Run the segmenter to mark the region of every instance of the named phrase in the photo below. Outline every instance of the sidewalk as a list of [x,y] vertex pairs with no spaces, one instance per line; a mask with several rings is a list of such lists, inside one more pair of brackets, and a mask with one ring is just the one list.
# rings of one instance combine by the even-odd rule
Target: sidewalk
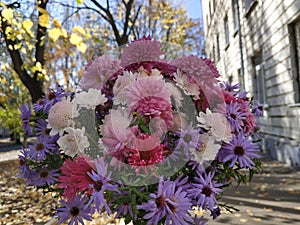
[[[5,161],[17,159],[21,149],[22,149],[22,146],[20,145],[15,144],[15,142],[10,140],[9,138],[0,138],[0,162]],[[36,137],[29,137],[28,140],[28,144],[30,144],[34,142],[35,138]]]
[[240,211],[232,214],[228,213],[224,214],[214,221],[210,221],[209,224],[216,225],[225,225],[223,224],[238,225],[244,224],[251,225],[255,224],[264,225],[295,224],[300,224],[300,171],[287,166],[285,164],[272,160],[264,160],[263,166],[264,170],[263,174],[254,176],[254,178],[249,186],[241,186],[237,188],[233,186],[229,189],[225,191],[223,200],[231,205],[235,205]]

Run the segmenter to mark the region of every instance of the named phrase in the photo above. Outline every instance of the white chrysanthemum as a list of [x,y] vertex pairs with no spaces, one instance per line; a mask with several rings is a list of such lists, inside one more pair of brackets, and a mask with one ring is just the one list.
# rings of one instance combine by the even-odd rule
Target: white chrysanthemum
[[58,141],[57,142],[61,150],[63,150],[65,154],[70,156],[73,157],[78,154],[83,154],[85,148],[89,147],[89,145],[88,138],[83,134],[85,134],[85,130],[84,126],[82,129],[75,129],[71,127],[68,127],[63,130],[68,133],[61,137],[60,137]]
[[197,83],[196,82],[192,82],[191,83],[190,78],[188,75],[184,74],[178,69],[176,73],[174,73],[174,77],[176,82],[176,85],[183,89],[184,93],[187,95],[194,96],[192,97],[196,100],[199,99],[199,87]]
[[136,80],[136,72],[135,74],[131,73],[133,72],[125,71],[122,76],[118,76],[118,77],[113,88],[114,100],[113,98],[114,102],[115,105],[122,104],[126,104],[126,98],[125,94],[130,84]]
[[139,78],[151,76],[154,78],[161,79],[163,79],[163,77],[161,73],[158,69],[151,69],[151,72],[150,72],[147,70],[142,66],[137,70],[138,75],[137,78]]
[[83,92],[78,93],[75,97],[73,101],[74,102],[80,107],[90,108],[94,108],[98,105],[104,105],[104,104],[107,100],[107,99],[104,94],[102,94],[100,90],[94,89],[92,88],[88,90],[88,92],[83,91]]
[[200,164],[201,164],[205,161],[209,161],[214,160],[221,146],[220,144],[215,144],[216,139],[215,138],[215,137],[208,135],[210,134],[205,133],[200,135],[200,139],[202,143],[203,144],[199,146],[197,150],[195,149],[190,149],[191,155],[192,155],[192,159]]
[[205,113],[201,112],[199,113],[199,117],[197,117],[198,122],[200,123],[199,126],[209,130],[209,133],[216,138],[217,141],[223,141],[229,143],[232,139],[231,129],[230,124],[227,119],[225,115],[220,113],[213,113],[207,108]]
[[51,107],[48,117],[48,123],[47,128],[51,128],[50,135],[51,136],[55,136],[58,132],[60,136],[62,136],[65,128],[73,126],[74,122],[73,122],[72,118],[76,117],[78,113],[74,107],[73,108],[73,103],[71,102],[69,96],[68,98],[56,103],[56,104]]

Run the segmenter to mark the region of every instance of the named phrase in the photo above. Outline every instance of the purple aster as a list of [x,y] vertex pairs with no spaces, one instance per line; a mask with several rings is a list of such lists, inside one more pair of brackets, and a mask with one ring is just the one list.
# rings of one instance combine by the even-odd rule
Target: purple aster
[[253,107],[252,111],[255,116],[259,117],[263,116],[264,112],[263,106],[261,105],[257,102],[256,102]]
[[20,174],[19,172],[18,177],[20,177],[26,179],[30,176],[30,169],[28,165],[26,165],[26,161],[30,158],[29,151],[29,149],[23,149],[19,152],[22,154],[18,155],[19,160],[19,164]]
[[194,219],[194,223],[192,224],[197,225],[206,225],[208,221],[206,219],[205,220],[203,216],[199,217],[196,215],[195,216],[193,219]]
[[178,141],[176,149],[177,148],[183,147],[183,148],[185,152],[189,152],[190,149],[196,149],[199,145],[201,141],[200,138],[199,131],[198,127],[196,130],[193,126],[191,122],[187,129],[180,129],[180,131],[176,133],[178,134],[180,138]]
[[237,94],[238,98],[246,100],[248,100],[248,96],[247,98],[248,92],[246,91],[239,91]]
[[251,168],[256,164],[250,159],[253,158],[259,158],[260,156],[256,154],[259,150],[259,146],[255,143],[251,142],[247,136],[245,136],[243,132],[239,132],[238,136],[233,135],[233,140],[229,143],[224,143],[220,150],[222,153],[220,159],[223,162],[231,161],[230,167],[233,167],[238,160],[239,164],[239,167],[242,168],[247,168],[247,167]]
[[32,181],[31,183],[35,186],[41,186],[45,185],[50,186],[56,182],[57,181],[57,177],[60,175],[57,170],[56,170],[53,169],[49,170],[44,167],[42,169],[36,172],[35,177],[31,177]]
[[47,122],[43,119],[39,118],[36,123],[35,122],[34,129],[35,131],[37,136],[49,136],[50,131],[52,130],[48,128],[47,127]]
[[46,103],[45,98],[41,98],[37,100],[36,103],[33,104],[34,113],[35,112],[46,112],[45,109],[45,105]]
[[92,219],[92,214],[94,213],[94,209],[90,206],[90,202],[87,202],[87,198],[86,196],[82,197],[80,195],[76,195],[74,198],[68,201],[61,200],[60,203],[65,207],[61,208],[58,208],[57,211],[56,216],[61,219],[58,222],[58,224],[61,224],[70,219],[68,225],[74,225],[72,224],[78,225],[78,222],[84,225],[84,223],[83,219],[91,221]]
[[118,192],[117,185],[113,184],[111,184],[111,180],[109,179],[110,175],[107,175],[107,169],[108,165],[105,163],[103,158],[102,157],[96,160],[95,159],[96,172],[93,170],[91,173],[87,173],[94,182],[91,186],[94,190],[92,194],[92,198],[94,202],[99,213],[101,213],[103,208],[104,207],[107,213],[111,214],[111,211],[108,205],[104,196],[104,192],[109,190]]
[[242,127],[244,124],[243,120],[247,119],[246,118],[246,113],[244,112],[242,112],[242,110],[238,102],[231,102],[228,106],[228,104],[226,105],[227,117],[231,125],[232,131],[233,132],[237,131],[238,132],[244,129]]
[[32,131],[30,125],[30,119],[31,111],[30,106],[29,104],[25,104],[21,106],[20,107],[21,114],[20,117],[22,121],[22,126],[24,130],[25,133],[27,133],[27,135],[31,135],[32,133]]
[[213,180],[214,174],[214,172],[204,173],[197,171],[198,176],[194,178],[195,182],[197,182],[192,184],[192,188],[189,189],[189,196],[195,199],[196,199],[197,204],[203,208],[204,209],[206,209],[207,205],[211,211],[218,205],[215,195],[221,194],[222,190],[220,187],[224,184],[220,184]]
[[29,146],[30,152],[29,151],[30,158],[34,160],[41,161],[46,158],[46,154],[50,154],[56,150],[57,148],[57,146],[52,142],[52,138],[48,136],[41,136],[40,138],[39,136],[35,144]]
[[48,94],[47,95],[45,99],[44,110],[44,112],[49,113],[50,110],[53,105],[61,100],[62,97],[69,96],[70,94],[69,92],[65,92],[63,88],[60,86],[58,84],[56,90],[50,89]]
[[240,86],[240,84],[238,83],[234,84],[227,82],[222,83],[220,84],[221,88],[223,88],[227,91],[231,92],[235,92],[239,90]]
[[220,216],[221,215],[221,211],[220,207],[215,207],[217,208],[214,208],[211,212],[210,216],[212,216],[213,220],[214,220]]
[[161,219],[166,218],[166,224],[172,224],[176,225],[189,224],[193,222],[188,211],[191,210],[192,205],[191,201],[188,197],[186,191],[183,191],[182,187],[178,186],[179,180],[174,181],[166,180],[165,182],[161,176],[158,186],[158,190],[156,194],[152,193],[149,196],[151,199],[146,203],[137,206],[137,209],[141,209],[147,211],[143,219],[149,220],[146,225],[154,225],[158,224]]

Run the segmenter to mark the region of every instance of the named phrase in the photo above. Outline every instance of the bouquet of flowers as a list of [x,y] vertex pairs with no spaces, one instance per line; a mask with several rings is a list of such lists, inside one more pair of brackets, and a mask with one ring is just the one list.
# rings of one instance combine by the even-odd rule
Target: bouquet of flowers
[[50,91],[48,95],[34,104],[32,113],[29,104],[21,107],[23,127],[27,134],[34,132],[37,136],[36,143],[25,148],[20,156],[20,176],[26,179],[26,185],[33,185],[46,191],[56,192],[61,199],[61,207],[57,209],[58,225],[68,220],[70,224],[84,224],[84,220],[92,220],[94,213],[106,212],[118,218],[124,218],[126,223],[154,225],[161,224],[204,224],[208,222],[194,210],[208,211],[214,220],[220,215],[222,209],[232,209],[221,200],[223,190],[234,182],[245,182],[260,170],[259,149],[259,129],[256,125],[256,116],[262,116],[263,109],[249,97],[247,92],[239,91],[239,85],[221,82],[219,74],[212,61],[192,55],[175,56],[172,51],[167,55],[162,51],[166,44],[144,37],[129,44],[119,52],[121,56],[103,55],[87,65],[79,85],[80,89],[74,93],[65,92],[61,87]]

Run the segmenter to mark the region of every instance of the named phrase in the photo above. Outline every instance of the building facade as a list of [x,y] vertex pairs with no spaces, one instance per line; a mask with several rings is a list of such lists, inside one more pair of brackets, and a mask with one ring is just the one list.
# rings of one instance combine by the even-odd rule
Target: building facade
[[300,166],[300,0],[203,0],[202,5],[206,42],[206,55],[214,61],[223,78],[232,82],[239,82],[244,90],[251,92],[254,98],[265,107],[265,114],[258,122],[262,128],[261,132],[263,137],[262,149],[273,158],[295,165]]

